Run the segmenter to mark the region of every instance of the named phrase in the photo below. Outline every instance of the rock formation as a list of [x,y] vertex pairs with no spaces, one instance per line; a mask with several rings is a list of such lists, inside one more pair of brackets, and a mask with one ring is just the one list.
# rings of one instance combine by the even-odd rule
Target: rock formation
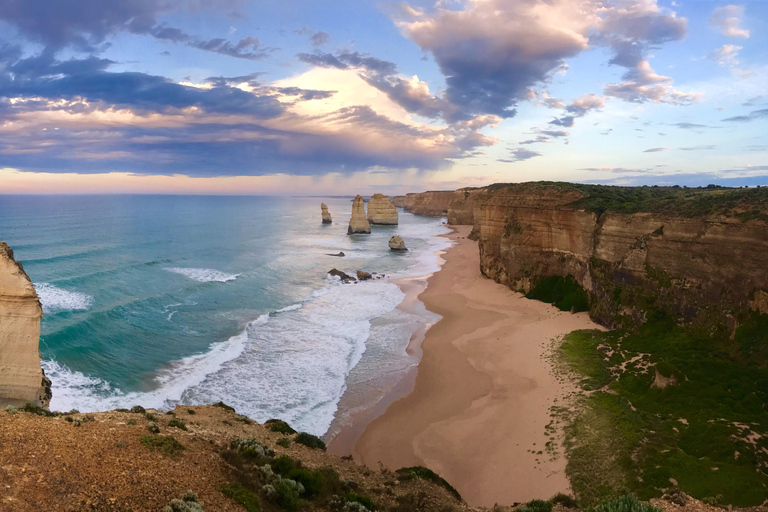
[[402,238],[398,235],[391,237],[388,243],[390,249],[397,251],[406,251],[407,249]]
[[430,191],[421,193],[410,193],[403,196],[396,196],[393,203],[394,205],[403,207],[405,211],[418,215],[431,216],[446,216],[454,195],[454,191]]
[[371,273],[366,272],[364,271],[358,270],[357,273],[357,277],[359,281],[363,281],[371,279],[372,277]]
[[15,404],[33,402],[47,407],[51,397],[50,381],[45,376],[41,367],[39,349],[40,323],[43,313],[39,298],[30,280],[20,263],[16,262],[12,251],[5,242],[0,242],[0,403]]
[[387,196],[380,193],[377,193],[372,196],[368,202],[367,218],[371,224],[396,225],[398,224],[398,214],[397,209]]
[[343,283],[347,283],[356,281],[357,280],[353,277],[349,275],[344,272],[334,268],[327,272],[331,275],[333,276],[341,278],[340,279]]
[[354,200],[352,208],[352,212],[348,229],[348,234],[362,233],[367,234],[371,233],[370,225],[366,215],[364,200],[360,195],[357,195]]
[[326,253],[327,255],[337,257],[345,257],[345,253],[342,251],[338,252],[340,253],[334,253],[336,254],[330,253]]
[[321,203],[321,209],[322,223],[325,224],[331,224],[332,222],[332,218],[325,203]]

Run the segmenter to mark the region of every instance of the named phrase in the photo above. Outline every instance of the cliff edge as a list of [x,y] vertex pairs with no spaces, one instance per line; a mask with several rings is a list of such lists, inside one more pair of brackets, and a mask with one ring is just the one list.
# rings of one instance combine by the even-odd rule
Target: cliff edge
[[40,323],[43,313],[39,298],[32,283],[20,264],[15,261],[12,249],[4,242],[0,241],[0,404],[4,405],[31,402],[47,407],[51,398],[50,381],[45,377],[40,363],[41,359],[39,351]]

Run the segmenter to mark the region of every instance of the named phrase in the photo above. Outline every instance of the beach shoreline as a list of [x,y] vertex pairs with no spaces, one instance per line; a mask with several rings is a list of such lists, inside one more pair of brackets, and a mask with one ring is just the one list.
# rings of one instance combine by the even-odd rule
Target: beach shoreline
[[471,227],[458,225],[447,237],[455,243],[445,253],[442,268],[427,279],[427,285],[417,298],[426,308],[443,318],[427,330],[419,346],[423,354],[416,371],[404,378],[387,398],[387,402],[373,407],[365,414],[357,416],[331,443],[333,453],[352,456],[358,461],[376,470],[380,465],[392,470],[407,466],[424,465],[437,472],[455,486],[470,506],[489,506],[521,502],[536,498],[545,499],[558,492],[569,492],[570,486],[565,472],[566,458],[557,449],[545,448],[550,441],[560,444],[562,433],[544,430],[552,421],[550,407],[564,404],[575,389],[568,379],[557,374],[546,357],[553,340],[576,329],[599,328],[585,313],[573,314],[560,311],[548,304],[530,300],[480,275],[477,244],[466,238]]

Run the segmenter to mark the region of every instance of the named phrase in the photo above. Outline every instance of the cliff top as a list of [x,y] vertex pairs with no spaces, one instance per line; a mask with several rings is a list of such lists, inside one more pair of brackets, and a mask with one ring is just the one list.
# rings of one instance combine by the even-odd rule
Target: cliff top
[[667,187],[655,186],[629,187],[542,181],[538,182],[493,184],[483,189],[491,191],[509,189],[517,191],[534,191],[541,192],[554,189],[561,192],[576,192],[582,195],[580,199],[564,204],[571,207],[600,214],[610,212],[630,214],[643,212],[691,217],[698,217],[712,215],[721,215],[737,217],[744,221],[758,219],[768,222],[768,187],[744,188],[733,188],[710,185],[706,187],[691,188],[676,186]]

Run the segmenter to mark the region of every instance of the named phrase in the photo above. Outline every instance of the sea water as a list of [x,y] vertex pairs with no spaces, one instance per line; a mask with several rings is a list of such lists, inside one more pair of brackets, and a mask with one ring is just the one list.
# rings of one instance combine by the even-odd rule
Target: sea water
[[[257,421],[278,417],[300,429],[321,436],[331,425],[354,368],[362,361],[367,379],[415,363],[404,353],[410,337],[424,319],[396,308],[405,296],[391,278],[425,275],[438,269],[438,251],[448,247],[443,219],[419,217],[400,211],[400,226],[373,226],[371,235],[346,234],[352,198],[304,198],[189,196],[0,196],[0,238],[11,246],[38,290],[44,311],[40,344],[44,370],[53,382],[52,410],[96,411],[136,405],[166,410],[178,404],[205,404],[223,401]],[[333,267],[352,274],[361,269],[387,277],[346,285],[326,273]],[[410,251],[402,253],[388,250],[387,242],[392,235],[402,235]],[[335,221],[329,226],[320,223],[320,202],[326,202]],[[345,258],[330,256],[343,250]]]

